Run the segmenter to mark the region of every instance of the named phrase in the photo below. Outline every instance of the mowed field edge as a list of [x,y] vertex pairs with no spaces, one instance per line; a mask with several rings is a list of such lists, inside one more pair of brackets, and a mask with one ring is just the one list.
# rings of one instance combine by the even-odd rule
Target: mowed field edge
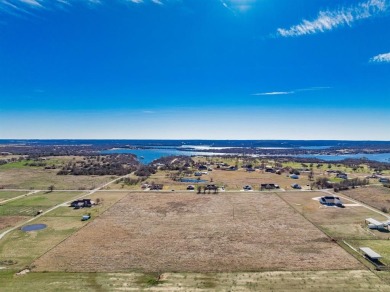
[[276,270],[333,270],[348,269],[355,270],[364,268],[358,261],[303,217],[275,194],[228,193],[221,195],[200,195],[184,193],[135,193],[129,194],[92,222],[33,263],[36,271],[103,272],[135,271],[144,272],[222,272]]

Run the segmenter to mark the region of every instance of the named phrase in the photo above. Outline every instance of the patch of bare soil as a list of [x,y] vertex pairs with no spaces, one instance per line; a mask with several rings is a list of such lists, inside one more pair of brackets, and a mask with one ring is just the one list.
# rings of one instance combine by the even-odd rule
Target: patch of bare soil
[[11,227],[15,226],[18,223],[28,219],[31,217],[19,216],[0,216],[0,230]]

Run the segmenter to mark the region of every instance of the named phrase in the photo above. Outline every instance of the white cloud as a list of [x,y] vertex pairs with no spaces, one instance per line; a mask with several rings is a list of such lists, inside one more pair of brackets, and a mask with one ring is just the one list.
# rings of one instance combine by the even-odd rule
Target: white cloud
[[35,0],[20,0],[20,2],[33,6],[42,7],[41,3],[39,1]]
[[293,94],[296,92],[292,91],[276,91],[272,92],[257,93],[251,94],[254,96],[265,96],[282,95],[286,95]]
[[381,63],[390,63],[390,53],[383,53],[385,54],[380,54],[370,59],[370,62]]
[[[99,5],[105,3],[109,3],[113,0],[0,0],[0,13],[1,11],[13,14],[16,12],[23,13],[28,13],[28,11],[34,9],[57,8],[63,7],[65,5],[71,5],[74,3],[78,3],[82,2],[88,5]],[[167,0],[116,0],[117,2],[128,3],[130,2],[135,4],[150,3],[157,5],[163,5]]]
[[310,91],[315,91],[327,89],[329,89],[332,87],[311,87],[307,88],[303,88],[289,91],[277,91],[269,92],[255,93],[251,95],[256,96],[265,96],[282,95],[286,95],[295,94],[299,92]]
[[163,5],[162,1],[158,0],[151,0],[152,2],[156,4]]
[[243,12],[248,10],[252,8],[252,6],[259,0],[220,0],[221,4],[225,7],[230,10]]
[[299,24],[286,29],[282,28],[277,29],[277,35],[284,37],[293,37],[314,34],[332,30],[342,26],[351,26],[354,22],[378,16],[389,10],[390,6],[390,0],[367,0],[369,1],[362,2],[354,6],[346,7],[342,7],[337,10],[332,11],[328,10],[324,11],[320,11],[316,19],[310,21],[308,20],[304,20]]

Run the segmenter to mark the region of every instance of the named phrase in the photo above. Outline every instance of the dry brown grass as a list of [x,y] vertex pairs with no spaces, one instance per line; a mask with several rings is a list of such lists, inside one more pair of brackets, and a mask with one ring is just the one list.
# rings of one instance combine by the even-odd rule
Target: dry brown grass
[[[101,204],[92,208],[81,209],[77,210],[67,207],[60,207],[53,211],[48,213],[44,216],[39,218],[28,224],[42,223],[47,225],[47,228],[39,231],[24,232],[19,229],[12,232],[0,240],[0,260],[12,260],[18,264],[12,266],[13,269],[20,269],[29,265],[36,259],[82,227],[91,222],[89,221],[85,222],[81,221],[81,215],[91,212],[92,220],[108,209],[111,206],[127,194],[121,192],[109,193],[101,192],[98,194],[96,193],[89,197],[93,199],[99,198],[102,199]],[[16,222],[10,222],[14,227]],[[0,217],[0,223],[2,219],[8,217]]]
[[[19,292],[42,291],[44,286],[44,292],[73,291],[93,292],[98,291],[152,291],[156,292],[215,291],[330,291],[354,291],[365,291],[390,291],[390,286],[383,281],[371,271],[365,270],[339,271],[285,271],[246,273],[211,273],[206,274],[196,273],[165,273],[161,275],[162,280],[155,284],[157,276],[153,274],[129,273],[39,273],[29,273],[21,277],[15,277],[12,273],[0,272],[0,282],[3,292]],[[381,277],[385,276],[382,272]]]
[[[338,238],[375,238],[373,231],[370,231],[366,228],[365,219],[371,217],[375,218],[378,220],[385,220],[385,217],[362,206],[347,206],[346,208],[328,207],[322,205],[312,198],[324,196],[325,194],[321,192],[289,192],[287,193],[279,193],[280,197],[290,204],[295,209],[314,224],[333,237]],[[345,204],[353,204],[353,202],[346,199],[342,199]],[[379,233],[375,235],[381,237]]]
[[4,229],[14,226],[20,222],[21,222],[31,217],[19,216],[1,216],[0,219],[0,231],[2,231]]
[[39,259],[34,263],[39,271],[136,271],[156,272],[161,271],[202,272],[283,270],[305,270],[360,269],[361,265],[352,257],[274,194],[231,193],[222,195],[203,195],[171,193],[145,193],[141,194],[129,194],[102,215]]
[[23,167],[25,168],[14,168],[2,170],[0,172],[0,178],[1,184],[6,188],[35,189],[48,189],[49,185],[54,185],[56,189],[69,189],[73,190],[84,189],[92,189],[112,180],[112,176],[71,176],[57,175],[58,169],[51,170],[45,170],[41,168]]
[[382,186],[371,186],[369,187],[365,187],[347,190],[342,193],[356,200],[364,203],[380,210],[384,207],[385,208],[390,211],[390,188],[386,188]]

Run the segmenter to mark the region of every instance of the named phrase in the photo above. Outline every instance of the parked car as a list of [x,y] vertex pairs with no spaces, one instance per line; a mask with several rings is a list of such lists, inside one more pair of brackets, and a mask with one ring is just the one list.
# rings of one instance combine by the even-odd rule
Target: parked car
[[291,187],[295,189],[301,189],[302,187],[298,184],[292,184]]
[[252,186],[248,185],[247,185],[242,188],[246,191],[252,190]]

